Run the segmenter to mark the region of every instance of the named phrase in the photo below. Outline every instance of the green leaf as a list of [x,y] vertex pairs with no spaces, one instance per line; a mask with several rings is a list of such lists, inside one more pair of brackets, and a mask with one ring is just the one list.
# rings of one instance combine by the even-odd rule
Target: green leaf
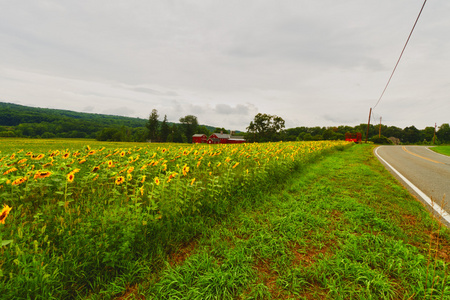
[[13,240],[3,240],[5,241],[1,241],[1,247],[5,246],[13,242]]

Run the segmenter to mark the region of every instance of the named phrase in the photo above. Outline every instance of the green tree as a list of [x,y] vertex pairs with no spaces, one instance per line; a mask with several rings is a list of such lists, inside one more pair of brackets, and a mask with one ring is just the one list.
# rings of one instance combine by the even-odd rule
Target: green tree
[[426,128],[422,130],[422,134],[424,141],[425,142],[429,143],[433,141],[434,133],[435,128],[433,127],[426,127]]
[[198,125],[198,121],[196,116],[191,115],[187,115],[187,116],[180,118],[179,120],[182,124],[184,130],[184,134],[187,142],[192,142],[192,137],[195,133],[197,131]]
[[441,142],[444,143],[449,143],[450,141],[450,125],[447,123],[445,123],[440,126],[438,131],[437,131],[436,135]]
[[204,134],[209,137],[211,134],[211,133],[206,126],[198,126],[198,127],[195,133],[202,134]]
[[249,123],[251,124],[247,127],[248,137],[254,141],[259,142],[275,141],[279,139],[279,134],[281,130],[285,127],[285,121],[280,117],[273,115],[259,113],[253,118],[255,119]]
[[148,136],[151,141],[156,141],[158,137],[158,127],[159,123],[158,119],[159,117],[158,113],[156,109],[153,109],[149,117],[149,119],[147,123],[146,122],[146,126],[148,130]]
[[415,126],[412,126],[404,128],[403,133],[404,131],[403,139],[404,137],[405,142],[412,143],[416,143],[420,141],[421,139],[421,133]]
[[167,115],[165,115],[163,120],[161,124],[161,128],[160,137],[162,142],[166,142],[168,137],[170,133],[170,128],[167,122]]

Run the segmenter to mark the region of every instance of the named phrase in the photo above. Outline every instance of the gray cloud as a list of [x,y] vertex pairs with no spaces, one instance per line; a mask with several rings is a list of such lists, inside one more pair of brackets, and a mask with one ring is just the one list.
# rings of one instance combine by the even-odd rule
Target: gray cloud
[[[364,123],[369,109],[377,100],[397,59],[421,5],[407,0],[359,0],[275,1],[269,0],[247,1],[234,0],[218,2],[204,1],[148,1],[140,0],[100,2],[61,2],[24,0],[11,2],[0,10],[0,75],[0,97],[15,102],[30,103],[36,106],[81,110],[95,103],[92,112],[107,112],[147,118],[153,107],[173,121],[188,114],[197,114],[201,122],[220,127],[235,126],[243,130],[258,111],[278,115],[286,119],[287,126],[325,126]],[[393,125],[400,126],[413,122],[418,127],[426,126],[431,122],[449,122],[446,112],[450,87],[447,80],[450,67],[450,41],[441,37],[450,35],[449,0],[436,0],[427,4],[389,88],[375,112]],[[431,111],[425,113],[420,103],[425,100],[433,103]],[[395,104],[404,103],[406,109]]]
[[217,104],[215,107],[214,111],[218,114],[227,115],[248,115],[250,110],[250,109],[249,105],[245,105],[239,104],[234,107],[231,106],[226,104]]

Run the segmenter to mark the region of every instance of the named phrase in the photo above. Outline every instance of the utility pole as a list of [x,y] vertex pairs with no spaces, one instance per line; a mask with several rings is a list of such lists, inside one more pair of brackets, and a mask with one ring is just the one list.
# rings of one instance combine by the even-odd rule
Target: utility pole
[[433,140],[433,146],[435,143],[436,131],[437,123],[435,123],[434,133]]
[[372,112],[372,108],[370,108],[369,116],[368,120],[367,131],[366,136],[365,143],[367,143],[369,131],[370,121],[371,114]]
[[382,117],[380,117],[380,121],[379,130],[379,139],[381,136],[381,123]]

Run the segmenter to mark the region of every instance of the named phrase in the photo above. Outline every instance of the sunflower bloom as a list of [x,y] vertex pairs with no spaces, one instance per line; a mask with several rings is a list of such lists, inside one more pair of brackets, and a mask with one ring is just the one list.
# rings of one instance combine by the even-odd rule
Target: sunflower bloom
[[167,182],[168,183],[178,174],[175,172],[171,174],[168,179]]
[[21,164],[26,162],[28,160],[25,158],[20,160],[16,163],[18,164]]
[[0,224],[5,224],[5,221],[9,213],[12,208],[7,205],[4,205],[4,206],[1,212],[0,213]]
[[160,181],[158,177],[156,177],[155,176],[154,181],[157,186],[160,184]]
[[127,171],[128,175],[129,174],[134,171],[134,167],[130,167]]
[[31,158],[35,160],[40,160],[46,156],[44,154],[40,154],[36,156],[32,156]]
[[18,169],[14,167],[4,172],[3,175],[6,175],[10,173],[14,172],[18,170]]
[[91,172],[93,172],[93,173],[98,171],[100,168],[101,167],[97,166],[93,168]]
[[113,166],[113,162],[114,161],[110,160],[108,162],[108,167],[112,167]]
[[27,177],[23,177],[18,179],[17,179],[12,182],[11,185],[19,185],[23,183],[29,179]]
[[72,172],[68,174],[67,177],[67,181],[71,183],[73,182],[74,178],[74,177],[75,176]]
[[239,162],[237,162],[233,165],[232,169],[233,167],[233,169],[239,165]]
[[182,170],[184,176],[186,176],[189,171],[189,167],[185,165]]
[[47,171],[43,172],[39,172],[39,171],[34,175],[34,179],[42,179],[50,176],[51,174],[51,172]]
[[62,157],[64,158],[62,159],[67,159],[70,155],[70,153],[65,153]]
[[116,185],[118,185],[122,184],[125,180],[126,179],[122,176],[121,176],[117,178],[115,182]]

